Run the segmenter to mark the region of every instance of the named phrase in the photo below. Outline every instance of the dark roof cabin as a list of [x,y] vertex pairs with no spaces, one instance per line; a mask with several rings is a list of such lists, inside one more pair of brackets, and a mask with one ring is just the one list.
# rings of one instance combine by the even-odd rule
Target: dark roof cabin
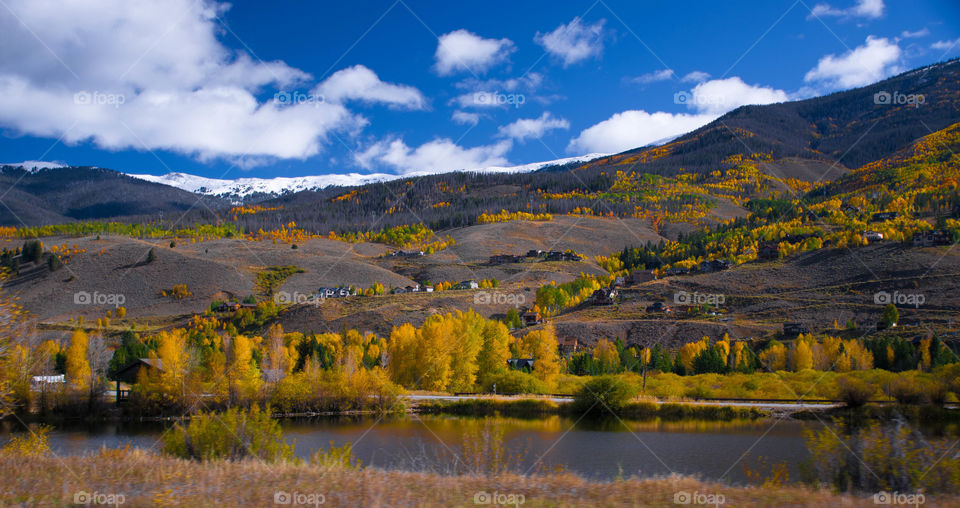
[[145,371],[151,373],[163,372],[163,367],[161,359],[151,358],[137,358],[130,362],[125,366],[116,372],[115,379],[128,384],[132,384],[136,383],[141,371]]

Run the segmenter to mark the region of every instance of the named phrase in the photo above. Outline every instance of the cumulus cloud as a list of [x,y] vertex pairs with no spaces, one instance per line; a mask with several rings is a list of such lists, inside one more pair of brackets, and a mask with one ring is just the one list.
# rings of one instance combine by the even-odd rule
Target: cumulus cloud
[[696,129],[714,120],[724,113],[743,105],[752,104],[766,104],[788,100],[788,94],[782,90],[756,85],[747,85],[739,76],[725,79],[705,81],[698,84],[689,92],[684,91],[674,94],[675,102],[686,106],[692,113],[649,112],[642,110],[631,110],[618,113],[607,119],[584,130],[568,144],[567,151],[579,153],[596,152],[615,153],[668,140]]
[[648,84],[656,82],[669,80],[674,77],[674,72],[670,68],[648,73],[632,78],[630,81],[641,84]]
[[411,86],[392,84],[381,81],[373,71],[362,65],[357,65],[336,72],[317,87],[317,92],[322,95],[324,100],[339,103],[354,100],[372,103],[377,102],[408,109],[424,109],[426,105],[426,100],[420,91]]
[[649,113],[642,110],[630,110],[615,114],[610,118],[584,130],[570,142],[567,149],[571,152],[582,153],[600,152],[605,153],[616,153],[669,139],[693,130],[715,119],[717,115],[705,114],[677,114],[662,112]]
[[710,78],[710,74],[702,71],[692,71],[681,78],[681,81],[686,82],[697,82],[697,83],[705,81]]
[[948,51],[960,45],[960,38],[955,40],[938,41],[930,45],[932,49],[939,50]]
[[484,168],[490,166],[499,166],[510,165],[505,155],[513,146],[511,140],[504,140],[494,144],[469,148],[461,147],[448,138],[440,138],[425,143],[415,148],[411,148],[401,139],[386,140],[375,143],[355,156],[355,161],[363,167],[370,168],[377,164],[382,164],[404,173],[433,173]]
[[748,85],[740,77],[732,77],[727,79],[705,81],[695,86],[690,93],[684,96],[682,92],[675,97],[697,112],[718,115],[744,105],[777,103],[788,100],[788,94],[782,90],[756,85]]
[[507,125],[499,127],[498,132],[498,136],[517,140],[522,142],[528,138],[535,139],[541,138],[547,131],[557,129],[569,129],[569,123],[566,119],[555,117],[549,112],[545,112],[538,118],[530,118],[517,120]]
[[590,25],[585,25],[579,17],[575,17],[569,24],[559,26],[551,32],[543,34],[537,31],[534,39],[536,43],[542,46],[550,54],[560,59],[565,67],[574,64],[591,57],[599,57],[603,50],[603,26],[606,20],[602,20]]
[[464,29],[460,29],[440,36],[435,55],[435,71],[441,75],[449,75],[456,72],[465,71],[472,73],[482,73],[491,67],[506,60],[511,52],[517,50],[510,39],[489,39],[481,37]]
[[930,30],[926,27],[916,31],[911,31],[905,30],[901,33],[901,37],[906,38],[918,38],[925,37],[930,35]]
[[829,89],[843,89],[867,85],[885,78],[901,70],[899,64],[901,57],[901,49],[896,42],[883,38],[868,36],[864,45],[859,46],[840,56],[828,55],[820,59],[816,67],[806,73],[804,81],[810,83],[816,83]]
[[480,115],[476,113],[467,112],[459,110],[455,110],[450,118],[455,122],[459,124],[466,125],[471,125],[475,126],[479,123]]
[[815,5],[811,12],[811,17],[823,17],[827,16],[840,17],[854,17],[877,18],[882,17],[885,7],[883,0],[857,0],[855,5],[846,9],[839,9],[825,3]]
[[[204,159],[225,158],[246,165],[278,158],[304,158],[319,153],[331,132],[355,133],[368,123],[364,118],[348,110],[342,103],[319,100],[309,88],[310,75],[281,61],[257,62],[246,53],[229,49],[216,38],[221,29],[217,18],[228,8],[225,4],[187,0],[104,0],[96,4],[34,0],[9,0],[0,13],[0,125],[21,134],[61,138],[69,144],[89,141],[104,149],[168,150]],[[421,96],[411,88],[381,83],[370,70],[356,66],[319,85],[341,100],[356,99],[413,107],[424,104]],[[365,76],[362,88],[346,92],[344,83]],[[266,90],[279,92],[265,102],[256,98]]]

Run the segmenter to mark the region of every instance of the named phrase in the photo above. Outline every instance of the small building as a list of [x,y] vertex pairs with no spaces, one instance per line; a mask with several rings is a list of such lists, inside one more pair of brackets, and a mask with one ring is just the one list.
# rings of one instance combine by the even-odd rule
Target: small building
[[479,288],[479,284],[473,280],[468,280],[457,283],[452,289],[461,290],[475,289]]
[[118,383],[123,382],[128,384],[132,384],[136,383],[140,376],[141,372],[145,372],[150,374],[163,373],[163,367],[162,360],[155,358],[137,358],[128,363],[127,365],[118,370],[114,376]]
[[564,261],[564,253],[560,251],[550,251],[546,253],[546,261]]
[[489,260],[489,264],[494,265],[512,263],[519,263],[525,260],[524,256],[507,254],[497,254],[499,255],[490,256]]
[[39,375],[31,377],[31,386],[35,388],[41,388],[61,385],[65,383],[65,377],[64,373],[59,375]]
[[507,365],[510,370],[532,371],[534,366],[534,359],[532,358],[520,359],[522,358],[512,358],[507,360]]
[[409,292],[406,288],[402,287],[396,287],[391,290],[391,294],[401,294]]
[[420,292],[428,292],[426,293],[434,292],[434,286],[430,285],[425,285],[421,286]]
[[534,257],[534,258],[543,256],[545,251],[536,249],[531,249],[526,253],[526,257],[531,258],[529,257]]
[[612,285],[614,286],[612,287],[622,287],[625,285],[626,281],[625,277],[619,276],[617,276],[614,280]]
[[872,230],[866,230],[862,235],[863,238],[869,242],[875,242],[882,241],[884,238],[883,234]]
[[807,327],[801,323],[797,322],[788,322],[783,324],[783,332],[784,336],[789,337],[794,337],[800,334],[805,334],[810,332]]
[[681,275],[685,275],[689,274],[689,269],[682,267],[674,267],[666,270],[664,275],[670,276]]
[[563,259],[564,261],[568,261],[579,262],[583,260],[583,257],[573,252],[566,252],[564,253],[563,254]]
[[662,302],[655,302],[647,307],[646,310],[648,312],[665,313],[663,314],[672,313],[672,309],[668,306]]
[[889,211],[887,212],[879,212],[872,214],[871,219],[872,222],[880,222],[897,219],[899,215],[898,212]]
[[232,312],[237,310],[240,308],[240,304],[236,302],[218,302],[212,309],[212,311],[220,313],[225,312]]

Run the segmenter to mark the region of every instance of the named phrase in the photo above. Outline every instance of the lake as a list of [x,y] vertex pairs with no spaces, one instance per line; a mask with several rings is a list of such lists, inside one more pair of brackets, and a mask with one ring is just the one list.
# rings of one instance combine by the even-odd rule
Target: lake
[[[295,441],[297,455],[306,459],[318,448],[354,443],[354,455],[365,465],[386,469],[427,470],[444,473],[464,470],[462,459],[465,444],[478,441],[465,436],[500,435],[506,460],[516,472],[554,471],[560,468],[592,479],[609,480],[621,475],[657,476],[675,473],[745,484],[744,463],[756,471],[760,458],[768,465],[786,463],[792,481],[799,479],[800,464],[809,457],[803,437],[804,429],[821,429],[820,423],[770,419],[724,422],[691,421],[669,422],[655,421],[583,420],[555,415],[534,419],[503,417],[486,418],[436,415],[407,415],[403,416],[324,417],[282,420],[281,425],[288,441]],[[102,447],[119,448],[127,446],[158,450],[162,447],[161,436],[170,425],[166,422],[115,422],[88,424],[67,424],[56,426],[50,436],[51,449],[59,455],[77,455],[96,451]],[[8,422],[0,438],[4,440],[12,428]]]

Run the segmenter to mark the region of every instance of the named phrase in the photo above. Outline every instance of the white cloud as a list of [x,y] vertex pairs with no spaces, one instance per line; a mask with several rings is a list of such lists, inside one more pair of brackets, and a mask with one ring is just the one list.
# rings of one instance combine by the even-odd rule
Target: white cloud
[[467,71],[474,74],[482,73],[494,65],[504,61],[516,49],[512,41],[508,39],[486,39],[464,29],[460,29],[440,36],[438,46],[435,55],[435,71],[441,75],[449,75],[459,71]]
[[396,139],[377,142],[355,156],[356,162],[367,169],[377,164],[387,165],[404,173],[433,173],[484,168],[490,166],[499,166],[510,165],[505,155],[513,146],[511,139],[504,140],[491,145],[463,148],[447,138],[440,138],[425,143],[415,148],[411,148],[401,139]]
[[[103,149],[168,150],[206,160],[223,157],[244,167],[278,158],[305,158],[320,152],[332,132],[356,133],[368,122],[339,103],[318,101],[309,89],[310,75],[281,61],[263,62],[252,59],[247,53],[227,48],[216,38],[222,29],[217,19],[227,8],[226,4],[185,0],[105,0],[96,3],[7,0],[6,9],[0,9],[0,126],[22,134],[63,139],[68,145],[88,141]],[[340,100],[357,99],[420,108],[424,100],[414,88],[381,83],[372,72],[361,66],[338,73],[319,86]],[[284,90],[272,100],[260,101],[256,97],[265,91]],[[347,91],[347,82],[363,85]]]
[[[732,77],[720,80],[712,80],[700,83],[694,87],[684,100],[687,106],[699,113],[718,115],[734,109],[743,105],[776,103],[788,100],[788,94],[782,90],[756,85],[748,85],[740,77]],[[676,98],[685,98],[679,93]]]
[[669,69],[665,69],[644,74],[631,79],[632,82],[643,84],[648,84],[656,82],[669,80],[673,78],[674,74],[673,70]]
[[544,34],[537,32],[534,39],[536,43],[544,47],[547,52],[562,60],[564,68],[591,57],[599,57],[603,50],[603,26],[606,20],[601,20],[591,25],[584,25],[579,17],[575,17],[571,22],[565,25],[561,25],[551,32]]
[[857,0],[855,5],[846,9],[837,9],[826,3],[815,5],[811,12],[811,17],[822,17],[826,16],[843,17],[855,17],[878,18],[882,16],[885,6],[883,0]]
[[474,126],[478,124],[480,118],[480,114],[468,112],[457,110],[453,112],[451,117],[453,121],[459,124],[465,125],[469,124]]
[[357,100],[365,102],[378,102],[409,109],[424,109],[426,105],[426,100],[419,90],[411,86],[391,84],[381,81],[373,71],[362,65],[355,66],[337,71],[317,87],[317,91],[327,101],[341,103],[351,100]]
[[692,71],[681,78],[681,81],[686,82],[697,82],[697,83],[705,81],[710,78],[710,74],[702,71]]
[[677,136],[695,129],[715,119],[717,115],[707,114],[675,114],[663,112],[649,113],[642,110],[630,110],[615,114],[610,118],[584,130],[569,143],[567,150],[571,152],[582,153],[596,152],[615,153],[643,146]]
[[892,42],[886,38],[879,38],[872,36],[868,36],[864,45],[859,46],[840,56],[828,55],[820,59],[816,67],[810,70],[804,77],[804,81],[810,83],[818,83],[830,89],[843,89],[867,85],[883,79],[895,73],[900,71],[899,63],[901,56],[901,49],[896,42]]
[[455,84],[457,88],[468,91],[449,100],[447,104],[462,108],[517,107],[535,99],[546,104],[550,99],[537,96],[536,91],[542,85],[543,77],[540,73],[531,72],[518,78],[498,79],[482,79],[470,78],[459,81]]
[[569,122],[565,119],[552,116],[550,112],[545,112],[538,118],[530,118],[517,120],[507,125],[499,127],[497,136],[523,141],[528,138],[537,139],[542,137],[547,131],[557,129],[569,129]]
[[930,30],[925,27],[920,30],[911,32],[912,31],[905,30],[901,33],[901,37],[906,38],[918,38],[925,37],[930,35]]
[[960,39],[956,39],[954,40],[938,41],[930,45],[932,49],[939,50],[948,51],[956,47],[960,47]]

